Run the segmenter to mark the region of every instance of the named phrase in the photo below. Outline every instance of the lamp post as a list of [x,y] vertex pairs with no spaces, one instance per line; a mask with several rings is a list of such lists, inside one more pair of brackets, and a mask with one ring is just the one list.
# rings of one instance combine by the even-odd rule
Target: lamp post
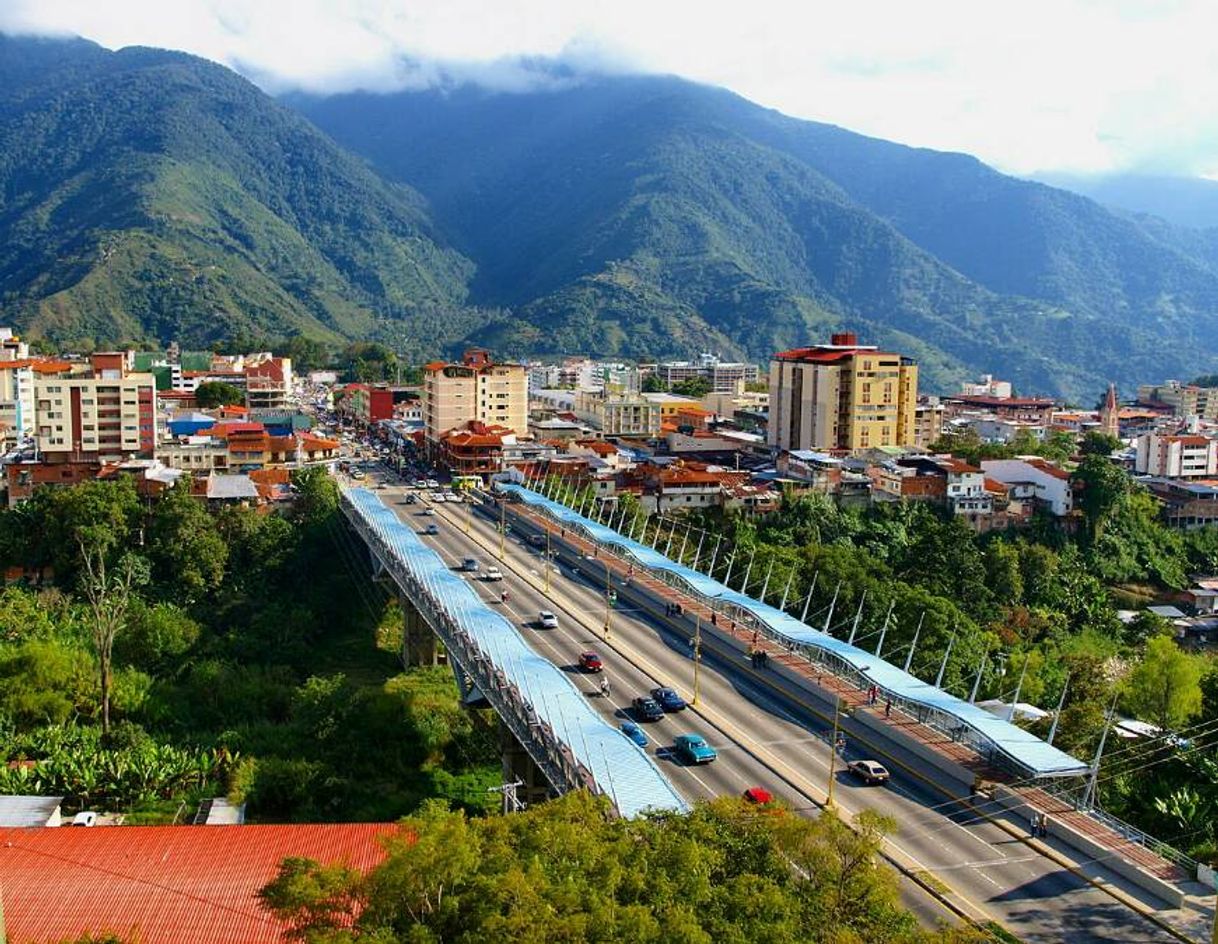
[[546,531],[545,563],[544,570],[544,592],[548,597],[551,588],[550,584],[551,578],[551,545],[550,547],[551,533],[550,529],[547,524]]
[[604,627],[605,639],[609,641],[610,635],[610,597],[612,589],[611,584],[611,574],[608,561],[602,559],[605,569],[605,606]]
[[697,706],[699,702],[700,682],[701,644],[700,618],[700,614],[695,613],[694,658],[693,693],[692,705]]
[[504,498],[500,498],[501,514],[501,518],[499,530],[499,550],[498,557],[501,562],[505,557],[506,508],[506,503]]
[[835,694],[834,717],[829,773],[826,807],[832,809],[836,805],[834,801],[836,769],[837,747],[839,729],[841,698]]

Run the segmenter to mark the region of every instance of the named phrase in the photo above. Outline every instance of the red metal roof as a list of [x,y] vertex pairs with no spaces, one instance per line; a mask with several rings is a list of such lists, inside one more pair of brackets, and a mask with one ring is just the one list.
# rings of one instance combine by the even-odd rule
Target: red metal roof
[[380,838],[400,829],[392,824],[317,824],[311,825],[178,826],[0,829],[0,869],[3,912],[9,939],[24,944],[40,944],[109,931],[150,944],[257,944],[282,941],[285,928],[259,904],[256,892],[275,877],[280,860],[289,856],[309,857],[327,863],[342,862],[366,872],[385,857]]

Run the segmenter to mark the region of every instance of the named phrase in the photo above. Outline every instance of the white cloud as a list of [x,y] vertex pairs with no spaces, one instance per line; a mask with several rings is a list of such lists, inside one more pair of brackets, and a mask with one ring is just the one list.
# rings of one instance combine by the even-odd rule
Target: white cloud
[[519,90],[540,78],[519,57],[556,57],[583,67],[669,72],[725,86],[769,107],[906,143],[969,152],[1011,171],[1136,169],[1218,175],[1218,57],[1211,50],[1218,31],[1218,6],[1207,0],[1096,2],[1092,0],[1025,0],[1019,4],[966,0],[789,0],[419,0],[290,0],[175,0],[107,0],[7,0],[0,14],[0,28],[78,33],[110,47],[140,44],[182,49],[235,66],[273,91],[289,87],[323,90],[401,87],[454,75]]

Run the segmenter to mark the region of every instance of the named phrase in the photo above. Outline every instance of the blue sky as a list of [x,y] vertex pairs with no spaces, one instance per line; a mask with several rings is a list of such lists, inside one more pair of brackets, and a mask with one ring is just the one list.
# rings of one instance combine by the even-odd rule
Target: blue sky
[[1009,0],[1005,2],[942,0],[732,0],[419,0],[262,0],[5,0],[0,7],[0,30],[80,34],[113,48],[134,43],[182,49],[234,66],[273,92],[296,86],[312,90],[381,89],[425,83],[442,71],[510,89],[526,87],[533,78],[513,61],[524,56],[558,57],[589,70],[668,72],[723,86],[788,114],[823,121],[908,144],[972,153],[1010,173],[1133,170],[1218,177],[1218,3],[1213,0]]

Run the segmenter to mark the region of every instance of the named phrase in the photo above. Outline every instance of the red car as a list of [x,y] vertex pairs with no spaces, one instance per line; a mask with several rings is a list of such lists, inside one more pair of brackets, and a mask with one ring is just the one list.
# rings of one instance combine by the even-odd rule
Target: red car
[[773,795],[768,791],[760,787],[752,787],[745,790],[743,794],[744,799],[752,803],[759,805],[766,805],[774,801]]
[[583,652],[579,658],[579,665],[582,671],[592,673],[601,672],[603,669],[603,664],[599,655],[594,652]]

